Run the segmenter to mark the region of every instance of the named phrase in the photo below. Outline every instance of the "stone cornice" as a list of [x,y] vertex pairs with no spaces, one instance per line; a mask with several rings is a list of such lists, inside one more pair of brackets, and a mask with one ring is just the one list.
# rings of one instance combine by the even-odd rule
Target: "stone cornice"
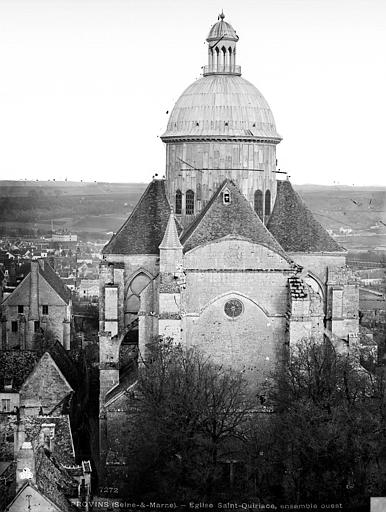
[[229,143],[242,142],[250,143],[252,142],[270,144],[276,145],[280,143],[282,139],[281,137],[273,137],[271,138],[267,137],[245,136],[214,135],[206,135],[198,136],[194,135],[190,136],[189,135],[183,136],[169,136],[161,136],[161,140],[165,143],[193,142],[201,143],[210,142],[231,142]]

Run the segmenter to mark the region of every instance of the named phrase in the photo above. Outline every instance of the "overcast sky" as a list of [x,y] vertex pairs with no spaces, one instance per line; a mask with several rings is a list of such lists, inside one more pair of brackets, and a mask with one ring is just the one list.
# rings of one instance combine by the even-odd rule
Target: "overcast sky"
[[191,82],[200,77],[201,67],[207,63],[206,37],[221,8],[239,35],[238,59],[243,75],[261,91],[271,106],[282,141],[278,148],[278,167],[289,172],[294,183],[386,185],[386,0],[39,0],[0,0],[0,179],[57,179],[130,182],[149,181],[154,173],[164,174],[165,152],[160,136],[166,128],[167,115],[182,92]]

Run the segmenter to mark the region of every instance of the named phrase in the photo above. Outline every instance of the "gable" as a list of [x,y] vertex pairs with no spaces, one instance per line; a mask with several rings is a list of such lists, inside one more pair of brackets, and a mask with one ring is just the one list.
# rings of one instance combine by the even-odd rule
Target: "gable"
[[7,298],[1,303],[5,306],[27,305],[29,304],[30,294],[30,274],[28,274],[19,284]]
[[282,270],[291,268],[291,266],[285,258],[265,245],[252,243],[248,240],[242,240],[239,236],[228,236],[197,247],[186,253],[184,260],[184,266],[188,269],[198,269],[207,270],[212,269],[216,272],[229,269],[235,270],[239,269],[246,272],[256,270],[269,270],[278,269]]
[[67,304],[60,295],[56,291],[47,281],[41,274],[39,280],[39,303],[44,304],[64,306]]
[[[48,269],[49,265],[45,264],[46,268],[44,272],[39,266],[39,277],[38,281],[39,299],[39,304],[62,305],[67,305],[70,297],[69,292],[58,277],[51,268],[51,272],[55,274],[54,278]],[[31,274],[30,272],[4,301],[3,305],[9,306],[24,305],[30,305]]]
[[44,512],[62,512],[56,505],[47,498],[44,495],[37,487],[28,483],[28,484],[22,487],[14,499],[9,506],[8,511],[11,512],[19,512],[22,510],[27,510],[26,504],[30,505],[31,510],[38,510]]
[[49,353],[45,352],[35,367],[33,371],[25,381],[20,390],[21,403],[25,405],[33,407],[42,406],[44,411],[46,409],[51,409],[64,399],[73,390]]
[[[247,240],[253,243],[262,245],[281,255],[285,259],[290,260],[280,245],[266,228],[245,197],[238,189],[232,181],[225,180],[204,209],[188,229],[183,232],[181,236],[181,242],[184,247],[184,252],[188,252],[198,246],[218,240],[228,236],[238,237],[242,240]],[[226,202],[223,197],[223,193],[226,189],[230,196],[230,201]]]

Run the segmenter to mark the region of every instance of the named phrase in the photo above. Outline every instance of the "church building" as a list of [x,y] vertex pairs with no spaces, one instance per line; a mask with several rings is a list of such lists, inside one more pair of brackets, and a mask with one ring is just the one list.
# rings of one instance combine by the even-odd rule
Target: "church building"
[[346,251],[334,241],[317,221],[288,181],[279,179],[283,175],[277,170],[276,147],[281,142],[270,107],[260,91],[242,76],[237,60],[237,34],[222,13],[207,35],[208,63],[203,69],[203,75],[184,91],[173,108],[165,133],[161,137],[166,147],[166,179],[152,181],[127,220],[104,248],[100,274],[100,393],[102,465],[125,465],[125,454],[117,435],[117,422],[125,413],[126,392],[133,383],[130,373],[133,363],[133,347],[137,347],[139,362],[146,360],[149,345],[156,336],[169,337],[186,347],[196,346],[211,357],[213,361],[241,372],[253,383],[265,382],[289,345],[310,337],[321,339],[326,332],[348,345],[356,340],[358,333],[358,287],[346,264]]

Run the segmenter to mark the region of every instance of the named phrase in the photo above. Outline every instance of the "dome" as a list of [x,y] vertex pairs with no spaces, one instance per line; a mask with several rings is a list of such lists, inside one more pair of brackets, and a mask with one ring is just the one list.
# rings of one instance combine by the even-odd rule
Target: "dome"
[[228,23],[224,21],[224,14],[219,15],[220,21],[216,22],[212,27],[207,38],[207,41],[214,41],[219,39],[223,39],[232,40],[237,42],[239,38],[238,37],[233,27]]
[[235,75],[213,74],[204,77],[196,81],[185,90],[176,103],[171,113],[166,131],[161,138],[187,137],[192,138],[200,137],[243,138],[275,139],[278,143],[282,138],[277,134],[274,118],[267,102],[255,86],[240,76]]

